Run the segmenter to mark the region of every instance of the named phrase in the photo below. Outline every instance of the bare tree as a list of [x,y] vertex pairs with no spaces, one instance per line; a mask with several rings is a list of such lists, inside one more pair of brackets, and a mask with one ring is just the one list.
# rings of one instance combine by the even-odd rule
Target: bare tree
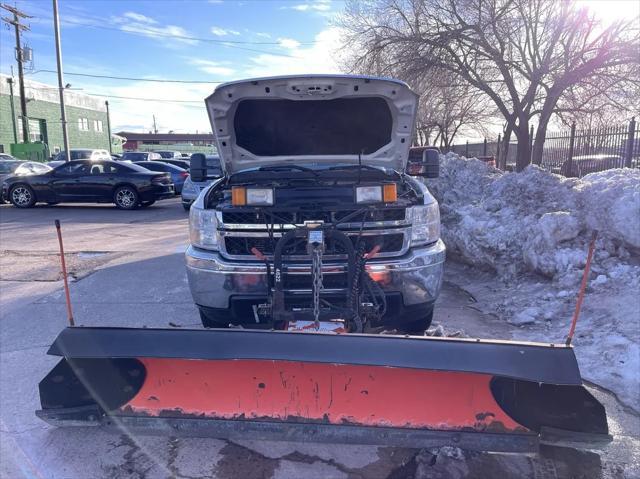
[[631,28],[631,22],[619,22],[603,28],[585,9],[578,9],[573,1],[539,0],[351,0],[342,21],[348,44],[356,53],[356,68],[364,69],[372,65],[390,72],[404,71],[408,77],[417,77],[434,69],[448,71],[458,79],[485,94],[504,118],[509,130],[517,137],[516,168],[521,171],[531,161],[530,121],[535,117],[538,125],[533,160],[540,163],[547,126],[565,92],[576,85],[598,78],[619,77],[629,65],[638,64],[639,31]]

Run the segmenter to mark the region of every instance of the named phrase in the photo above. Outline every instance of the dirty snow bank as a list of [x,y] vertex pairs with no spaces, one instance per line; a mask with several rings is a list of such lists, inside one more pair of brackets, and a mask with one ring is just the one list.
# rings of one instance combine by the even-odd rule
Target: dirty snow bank
[[[616,169],[588,175],[581,179],[567,179],[530,165],[523,173],[503,173],[475,159],[468,159],[450,153],[441,157],[441,178],[429,182],[430,189],[441,205],[443,238],[451,254],[470,264],[495,270],[501,277],[510,277],[528,270],[546,276],[568,287],[579,281],[586,259],[588,241],[593,230],[599,232],[594,270],[606,276],[599,281],[607,282],[605,278],[624,276],[637,280],[640,272],[636,265],[640,248],[640,170]],[[632,255],[636,256],[635,261],[629,261]]]
[[599,233],[587,292],[574,344],[583,376],[615,392],[623,402],[637,409],[640,402],[640,170],[618,169],[588,175],[581,179],[569,179],[551,174],[533,166],[520,173],[503,173],[479,161],[450,154],[441,157],[441,177],[428,183],[430,189],[441,205],[442,234],[450,256],[470,265],[497,273],[490,279],[469,278],[466,287],[479,301],[478,307],[517,326],[514,338],[561,342],[567,332],[586,260],[589,243],[593,230]]

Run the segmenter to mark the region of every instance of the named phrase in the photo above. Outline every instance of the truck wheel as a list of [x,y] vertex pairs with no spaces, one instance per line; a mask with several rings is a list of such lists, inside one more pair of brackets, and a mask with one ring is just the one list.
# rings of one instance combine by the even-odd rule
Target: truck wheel
[[401,333],[415,335],[422,335],[429,328],[433,320],[433,316],[434,310],[432,305],[428,312],[422,316],[418,319],[402,322],[397,329]]
[[218,315],[211,314],[203,311],[199,310],[201,320],[203,327],[208,328],[220,328],[224,329],[229,328],[229,321],[226,321],[222,318],[218,317]]

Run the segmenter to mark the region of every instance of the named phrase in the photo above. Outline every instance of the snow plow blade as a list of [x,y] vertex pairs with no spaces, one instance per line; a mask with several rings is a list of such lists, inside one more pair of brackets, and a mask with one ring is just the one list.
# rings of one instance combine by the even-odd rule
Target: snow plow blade
[[540,442],[559,442],[590,446],[610,440],[604,407],[583,387],[573,349],[563,345],[441,338],[346,334],[340,335],[278,331],[96,328],[65,328],[47,353],[63,358],[39,384],[41,408],[36,414],[48,423],[59,426],[77,425],[116,428],[132,433],[201,436],[221,438],[369,444],[409,447],[433,447],[448,445],[474,450],[512,452],[535,452]]

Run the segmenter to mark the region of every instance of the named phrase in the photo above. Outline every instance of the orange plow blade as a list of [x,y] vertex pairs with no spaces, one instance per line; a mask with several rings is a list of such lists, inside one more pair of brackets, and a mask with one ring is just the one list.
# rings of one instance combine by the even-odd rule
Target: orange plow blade
[[[49,352],[65,356],[40,385],[42,408],[37,415],[55,425],[98,425],[165,434],[304,441],[323,441],[420,447],[455,445],[470,449],[513,452],[534,451],[547,432],[566,440],[592,443],[609,439],[604,409],[581,384],[572,348],[524,343],[466,341],[408,337],[216,330],[201,331],[149,330],[97,328],[71,328],[62,333]],[[551,376],[538,370],[545,361],[555,364]]]

